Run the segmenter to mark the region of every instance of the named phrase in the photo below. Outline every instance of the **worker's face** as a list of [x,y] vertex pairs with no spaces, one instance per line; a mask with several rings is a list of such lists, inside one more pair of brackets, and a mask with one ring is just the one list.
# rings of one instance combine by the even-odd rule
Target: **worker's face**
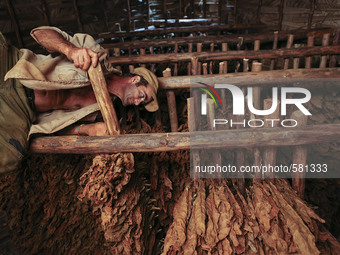
[[131,105],[135,105],[146,104],[152,101],[153,100],[151,91],[149,86],[146,86],[142,85],[136,86],[136,82],[137,84],[140,80],[140,76],[135,76],[130,78],[130,82],[125,91],[124,97],[122,101],[122,102],[124,106]]

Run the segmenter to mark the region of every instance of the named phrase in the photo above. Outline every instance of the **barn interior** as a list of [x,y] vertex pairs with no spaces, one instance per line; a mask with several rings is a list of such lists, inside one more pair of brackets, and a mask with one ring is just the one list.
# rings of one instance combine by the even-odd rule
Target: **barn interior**
[[[27,48],[38,54],[50,54],[29,36],[32,29],[41,26],[55,26],[70,34],[83,33],[91,35],[108,53],[110,63],[123,73],[132,73],[136,67],[146,67],[157,75],[159,84],[158,99],[160,107],[156,113],[147,112],[143,107],[123,107],[120,102],[115,102],[114,107],[120,135],[103,137],[39,135],[32,138],[29,153],[24,157],[18,170],[0,175],[0,254],[340,254],[340,146],[340,3],[336,0],[303,1],[283,0],[125,0],[11,0],[2,0],[0,4],[0,30],[10,43],[18,48]],[[252,100],[256,109],[269,110],[273,101],[272,87],[307,87],[312,96],[305,106],[312,115],[301,114],[301,109],[289,104],[286,116],[282,116],[279,107],[266,118],[280,120],[254,128],[264,117],[255,114],[245,107],[245,118],[233,114],[233,96],[226,90],[218,90],[222,104],[207,98],[207,116],[201,116],[197,93],[204,90],[191,90],[193,83],[206,83],[211,86],[218,83],[233,84]],[[305,170],[282,175],[237,174],[233,176],[217,175],[213,177],[191,171],[191,167],[209,160],[219,165],[228,164],[236,167],[268,165],[279,166],[302,165]],[[225,118],[239,123],[246,119],[249,125],[211,125],[216,118]],[[307,173],[305,169],[318,166],[329,171],[327,176],[314,171]],[[297,120],[298,125],[291,128],[286,119]],[[248,87],[252,87],[252,94],[246,94]]]

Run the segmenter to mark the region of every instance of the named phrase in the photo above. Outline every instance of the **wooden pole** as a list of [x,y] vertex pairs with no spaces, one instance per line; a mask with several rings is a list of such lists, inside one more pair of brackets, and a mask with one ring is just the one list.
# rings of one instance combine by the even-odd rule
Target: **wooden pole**
[[[187,68],[187,74],[190,75],[192,74],[192,63],[193,62],[189,62]],[[193,45],[192,43],[188,43],[188,50],[189,54],[192,53]],[[190,58],[190,61],[191,61],[192,58]]]
[[176,89],[174,88],[188,89],[194,86],[198,86],[197,82],[202,82],[208,84],[232,84],[236,86],[259,86],[263,87],[268,86],[276,86],[299,83],[299,86],[305,86],[319,84],[339,86],[340,68],[326,68],[322,69],[298,69],[280,70],[256,72],[240,73],[216,74],[210,75],[186,76],[169,77],[167,78],[162,77],[158,78],[160,88],[165,89]]
[[[276,163],[276,148],[273,146],[269,146],[263,149],[263,157],[264,165],[268,167],[269,170],[270,168],[269,166],[275,167]],[[271,114],[267,116],[265,116],[269,119],[279,120],[280,118],[279,111],[280,107],[279,108],[279,102],[278,105],[275,111]],[[271,108],[273,102],[272,99],[265,99],[264,102],[264,110],[270,109],[270,106]],[[265,122],[264,127],[267,127],[272,126],[276,127],[280,124],[279,123],[278,121],[274,121],[271,123]],[[274,174],[275,173],[272,172],[268,173],[264,176],[263,177],[269,178],[270,182],[274,180]]]
[[92,86],[95,96],[103,117],[104,121],[106,124],[109,134],[112,135],[119,134],[120,131],[119,124],[115,110],[111,99],[108,91],[106,81],[101,68],[101,64],[99,64],[94,68],[91,66],[88,71]]
[[[273,49],[274,50],[278,49],[277,48],[278,42],[278,31],[275,31],[274,34]],[[275,59],[272,59],[271,62],[270,66],[270,70],[274,70],[275,66],[275,61],[276,63]]]
[[[331,34],[324,34],[322,40],[322,46],[327,47],[329,45],[330,35]],[[319,67],[321,68],[325,68],[327,64],[327,56],[321,56],[320,63]]]
[[[314,35],[310,35],[312,36],[308,36],[307,43],[307,47],[313,47],[314,45]],[[311,62],[312,58],[311,56],[307,56],[306,58],[305,56],[305,68],[311,68]]]
[[[293,69],[298,69],[299,67],[300,59],[298,58],[294,58],[293,61]],[[299,48],[302,46],[299,44],[294,44],[294,48]]]
[[[178,63],[175,63],[174,66],[174,76],[177,76],[178,74]],[[178,51],[178,43],[175,43],[174,48],[174,53],[177,53]]]
[[[145,56],[145,49],[144,48],[140,48],[140,54],[141,56]],[[140,66],[145,68],[147,66],[144,64],[140,64],[142,65]]]
[[[171,130],[171,132],[177,132],[178,130],[178,121],[177,116],[176,103],[175,92],[172,90],[167,90],[166,92],[167,98],[169,115]],[[166,68],[163,72],[163,77],[171,77],[171,70],[170,68]]]
[[[287,44],[286,43],[286,48],[288,49],[292,48],[293,43],[294,39],[294,35],[290,34],[288,37]],[[289,67],[289,58],[285,58],[284,60],[284,64],[283,69],[288,69]]]
[[[298,167],[304,166],[302,168],[303,170],[302,172],[298,171],[294,173],[292,173],[292,184],[293,188],[297,191],[297,193],[301,199],[302,198],[304,197],[305,180],[305,174],[304,167],[306,165],[307,159],[307,147],[303,145],[299,145],[294,147],[293,154],[293,164],[296,164],[298,169],[302,169]],[[306,126],[307,124],[307,116],[303,114],[300,110],[296,110],[298,111],[293,112],[291,116],[291,119],[293,119],[297,121],[298,125],[298,127]]]
[[[190,62],[193,56],[197,57],[201,61],[206,61],[221,60],[225,61],[230,60],[247,58],[250,59],[258,59],[259,57],[263,59],[268,59],[296,57],[304,57],[308,55],[323,55],[340,54],[340,45],[322,47],[324,46],[316,46],[312,48],[307,48],[293,49],[295,48],[287,49],[268,50],[254,51],[241,51],[215,52],[196,52],[180,53],[158,54],[141,56],[139,55],[130,56],[110,57],[109,62],[114,64],[123,63],[131,63],[129,64],[138,63],[145,63],[182,62]],[[190,50],[190,43],[189,48]]]
[[[196,37],[179,37],[159,39],[138,40],[122,42],[114,43],[106,43],[100,44],[105,48],[111,49],[116,47],[123,48],[129,48],[129,47],[137,49],[143,47],[160,47],[173,46],[175,42],[180,45],[184,44],[202,42],[200,43],[207,44],[214,42],[215,44],[226,43],[238,43],[240,35],[238,34],[232,34],[227,36],[221,36],[211,35]],[[320,28],[318,29],[312,29],[311,31],[303,29],[297,30],[283,31],[271,33],[261,33],[243,34],[242,37],[244,43],[250,43],[259,40],[263,43],[272,43],[276,36],[278,38],[275,40],[281,41],[286,40],[289,34],[293,34],[296,40],[305,39],[308,32],[308,36],[317,36],[316,35],[321,36],[326,33],[333,33],[335,29],[325,28]],[[100,34],[98,37],[108,39],[109,37],[104,34]],[[143,34],[138,34],[138,36],[143,36]],[[118,36],[122,35],[119,32]]]
[[161,133],[133,134],[113,136],[96,137],[86,136],[46,136],[33,139],[31,145],[31,152],[38,153],[61,153],[84,154],[127,152],[156,152],[195,149],[237,148],[245,148],[275,146],[293,146],[320,143],[336,142],[340,141],[340,124],[326,124],[322,125],[313,125],[291,129],[281,128],[271,128],[231,130],[185,132]]
[[[340,29],[338,29],[337,31],[336,29],[335,36],[334,34],[332,45],[337,45],[339,44],[340,34]],[[336,67],[337,57],[336,55],[331,55],[329,63],[329,67],[333,68]]]
[[[189,134],[196,131],[197,130],[195,116],[195,99],[193,98],[189,98],[187,99],[188,113],[188,118]],[[199,166],[200,164],[199,150],[191,150],[192,162],[192,167]],[[196,185],[196,178],[199,178],[199,173],[195,173],[194,171],[194,176],[192,176]]]

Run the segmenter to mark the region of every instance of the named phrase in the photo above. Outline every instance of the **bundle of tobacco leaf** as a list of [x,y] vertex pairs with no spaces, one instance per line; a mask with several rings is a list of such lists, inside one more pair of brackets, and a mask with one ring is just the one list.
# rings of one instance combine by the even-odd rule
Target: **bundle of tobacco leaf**
[[[105,240],[101,229],[99,217],[93,217],[92,209],[87,203],[83,203],[76,198],[81,190],[78,182],[83,171],[88,168],[88,164],[92,161],[92,157],[87,157],[76,155],[35,155],[26,159],[20,171],[0,176],[0,209],[6,212],[8,220],[7,224],[10,230],[11,242],[11,249],[14,254],[93,254],[96,252],[103,254],[109,253],[108,247],[104,246]],[[6,254],[10,254],[6,250]]]
[[134,171],[134,159],[132,153],[118,153],[108,156],[96,156],[89,170],[84,173],[81,178],[81,183],[84,187],[82,193],[77,197],[82,200],[86,198],[90,203],[93,208],[94,213],[99,212],[101,219],[101,224],[107,244],[114,254],[143,254],[150,248],[145,246],[147,237],[152,235],[153,230],[149,227],[153,220],[152,207],[148,193],[146,189],[148,185],[144,179],[136,178],[138,175],[131,179],[131,175]]
[[328,250],[332,254],[340,254],[340,245],[328,231],[320,232],[318,224],[324,222],[304,201],[299,198],[286,181],[278,180],[275,185],[270,182],[254,182],[249,188],[246,198],[238,192],[237,188],[225,180],[216,181],[212,180],[200,180],[188,182],[173,211],[173,221],[167,232],[164,242],[163,254],[320,254],[320,250]]

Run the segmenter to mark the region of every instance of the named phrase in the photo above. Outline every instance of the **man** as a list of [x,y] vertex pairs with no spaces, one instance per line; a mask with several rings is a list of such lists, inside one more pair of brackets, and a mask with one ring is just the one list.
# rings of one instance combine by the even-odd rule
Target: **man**
[[[107,130],[103,122],[80,125],[73,125],[79,121],[93,121],[99,109],[86,71],[89,69],[90,65],[94,66],[101,64],[107,83],[109,93],[120,98],[124,106],[145,104],[145,108],[149,111],[155,111],[159,108],[156,96],[158,85],[157,78],[153,73],[144,68],[136,68],[133,77],[120,77],[120,72],[112,67],[108,61],[106,52],[91,36],[84,34],[75,34],[73,37],[55,27],[39,27],[31,31],[31,35],[36,41],[50,52],[57,52],[62,54],[56,57],[40,55],[36,55],[32,51],[25,49],[19,51],[7,44],[3,37],[1,41],[1,68],[3,68],[3,63],[10,63],[6,67],[8,71],[5,76],[0,88],[0,173],[10,171],[16,168],[18,163],[28,147],[28,139],[30,135],[40,133],[49,134],[61,131],[65,134],[92,135],[107,135]],[[1,79],[2,81],[4,71],[1,69]],[[7,59],[13,59],[12,63]]]

